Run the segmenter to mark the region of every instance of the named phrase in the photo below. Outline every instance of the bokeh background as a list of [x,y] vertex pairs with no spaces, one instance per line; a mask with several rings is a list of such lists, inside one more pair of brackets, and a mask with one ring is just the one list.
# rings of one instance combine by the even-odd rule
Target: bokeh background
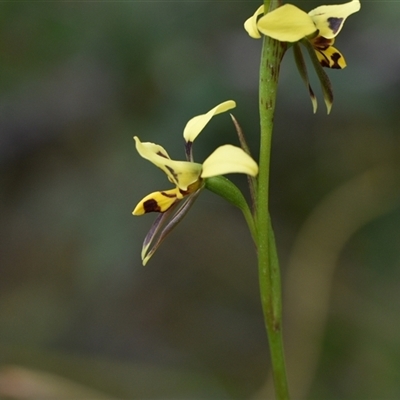
[[[170,187],[163,173],[136,154],[132,136],[164,145],[173,158],[183,159],[182,130],[188,119],[232,98],[238,105],[234,111],[255,154],[258,144],[257,79],[261,41],[250,39],[241,26],[260,3],[255,1],[146,1],[11,2],[0,3],[0,238],[0,397],[6,399],[54,398],[199,399],[271,399],[269,357],[258,291],[256,255],[240,212],[211,193],[203,193],[182,223],[171,234],[145,268],[140,261],[141,243],[155,216],[132,217],[131,212],[136,203],[149,192]],[[335,44],[345,54],[348,66],[344,71],[328,71],[336,97],[331,115],[327,117],[315,73],[309,72],[319,99],[319,110],[314,116],[307,92],[298,75],[291,52],[287,52],[282,66],[273,144],[271,187],[271,210],[281,260],[285,300],[285,333],[289,378],[294,399],[400,399],[400,111],[400,53],[398,49],[400,2],[362,1],[362,11],[350,17]],[[239,144],[228,114],[215,117],[196,142],[195,156],[200,162],[220,143]],[[313,1],[293,2],[307,11],[320,4]],[[232,175],[233,180],[246,191],[246,178]]]

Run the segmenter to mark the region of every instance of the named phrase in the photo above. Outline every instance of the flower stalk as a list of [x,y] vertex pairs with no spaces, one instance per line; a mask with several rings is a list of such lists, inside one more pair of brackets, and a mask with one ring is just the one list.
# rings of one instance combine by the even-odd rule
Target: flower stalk
[[[258,241],[258,257],[259,279],[261,299],[268,337],[276,397],[279,400],[289,399],[285,362],[284,357],[282,333],[282,309],[280,273],[276,248],[269,211],[269,186],[271,143],[280,64],[287,45],[283,42],[277,41],[265,35],[263,41],[260,70],[259,97],[260,123],[261,130],[256,220]],[[266,10],[273,10],[279,5],[277,0],[266,0],[264,4]]]

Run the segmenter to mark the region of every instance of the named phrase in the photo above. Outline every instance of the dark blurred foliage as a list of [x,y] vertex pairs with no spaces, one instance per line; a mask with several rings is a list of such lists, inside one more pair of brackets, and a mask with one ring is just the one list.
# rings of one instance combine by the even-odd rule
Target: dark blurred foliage
[[[164,174],[136,154],[132,136],[164,145],[173,158],[183,159],[182,131],[188,119],[230,98],[238,101],[235,113],[255,154],[258,144],[257,79],[261,41],[251,40],[241,26],[254,11],[258,2],[209,1],[187,2],[82,2],[2,2],[0,6],[0,188],[0,397],[5,398],[151,398],[220,399],[267,398],[270,392],[268,351],[259,298],[255,253],[241,213],[212,194],[203,193],[188,215],[164,243],[144,269],[140,261],[141,243],[155,216],[131,217],[135,204],[149,192],[170,187]],[[328,71],[336,97],[331,115],[327,117],[316,79],[310,70],[319,99],[319,110],[315,116],[289,50],[283,61],[273,144],[271,187],[271,211],[276,232],[283,273],[288,368],[294,399],[399,399],[400,368],[400,245],[400,143],[398,106],[400,99],[400,54],[397,50],[400,2],[363,2],[361,12],[350,17],[335,44],[345,54],[348,66],[344,71]],[[196,142],[195,156],[200,162],[220,143],[239,144],[229,117],[223,114],[213,120]],[[300,0],[297,4],[308,11],[319,3]],[[245,177],[231,178],[246,191]]]

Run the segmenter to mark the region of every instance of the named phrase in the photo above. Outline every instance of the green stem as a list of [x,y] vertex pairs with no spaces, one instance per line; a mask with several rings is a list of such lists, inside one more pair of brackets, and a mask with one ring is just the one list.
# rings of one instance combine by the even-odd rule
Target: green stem
[[[271,142],[280,64],[283,55],[286,49],[286,45],[268,37],[264,37],[261,59],[260,72],[260,87],[259,98],[261,135],[259,164],[260,170],[258,180],[257,207],[256,220],[257,228],[259,276],[261,299],[268,336],[276,398],[280,400],[285,400],[289,398],[283,348],[282,331],[282,307],[280,274],[277,254],[269,212],[269,185]],[[277,7],[279,2],[275,0],[265,0],[265,10],[271,10]]]

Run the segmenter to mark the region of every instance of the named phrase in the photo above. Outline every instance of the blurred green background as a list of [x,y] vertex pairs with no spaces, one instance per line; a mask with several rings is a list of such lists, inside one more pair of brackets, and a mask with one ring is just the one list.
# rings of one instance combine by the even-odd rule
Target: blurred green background
[[[163,173],[136,154],[132,136],[164,145],[174,159],[184,159],[182,132],[187,120],[230,98],[238,103],[234,111],[255,153],[258,145],[257,79],[261,41],[251,40],[241,26],[260,3],[255,1],[210,1],[16,2],[0,3],[0,219],[0,397],[6,399],[54,398],[199,399],[271,399],[268,351],[258,291],[256,256],[242,216],[237,210],[210,193],[203,193],[182,223],[171,234],[145,268],[140,261],[141,244],[155,216],[132,217],[131,210],[144,195],[170,186]],[[289,377],[294,399],[400,399],[400,136],[399,132],[400,60],[398,46],[400,2],[362,2],[362,11],[350,17],[335,44],[346,56],[347,69],[328,71],[336,96],[331,116],[327,116],[314,72],[309,70],[320,105],[315,116],[289,50],[282,65],[272,154],[271,207],[283,272],[285,331]],[[224,114],[214,118],[196,142],[195,157],[201,162],[218,144],[238,143],[230,118]],[[311,0],[294,3],[307,11],[320,4]],[[245,190],[247,180],[242,175],[231,178]]]

